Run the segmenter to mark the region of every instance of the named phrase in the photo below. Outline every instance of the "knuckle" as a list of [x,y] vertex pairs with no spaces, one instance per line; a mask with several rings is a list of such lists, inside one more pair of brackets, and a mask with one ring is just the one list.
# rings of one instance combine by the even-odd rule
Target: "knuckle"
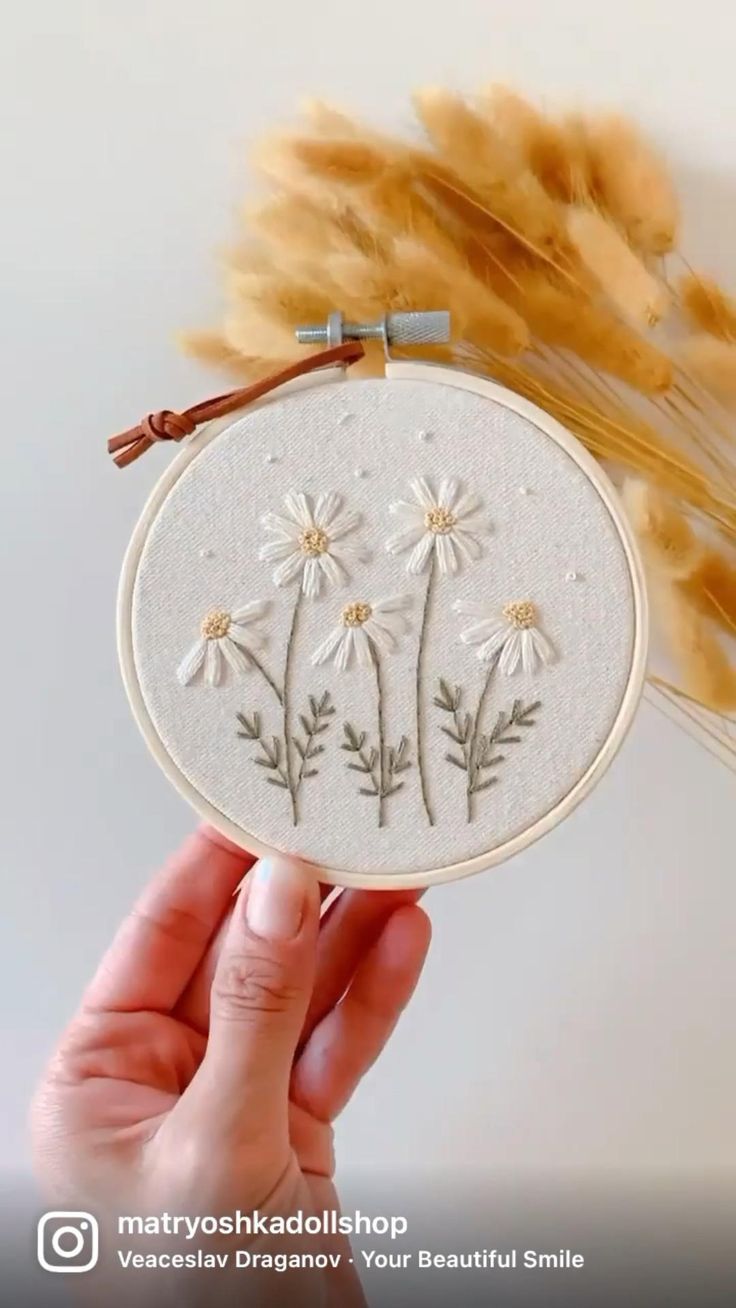
[[289,983],[277,961],[270,957],[247,954],[229,956],[222,959],[213,983],[213,1000],[219,1011],[243,1017],[256,1014],[285,1012],[290,1009],[298,993],[298,987]]

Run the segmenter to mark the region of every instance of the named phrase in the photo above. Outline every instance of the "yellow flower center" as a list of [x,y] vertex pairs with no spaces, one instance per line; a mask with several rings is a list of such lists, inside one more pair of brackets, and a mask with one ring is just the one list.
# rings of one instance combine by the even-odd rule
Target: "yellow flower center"
[[510,625],[518,629],[528,629],[535,625],[536,611],[534,604],[529,600],[508,602],[501,612]]
[[454,514],[446,508],[437,506],[432,508],[425,513],[424,522],[428,530],[434,534],[443,535],[449,534],[456,525],[457,520]]
[[355,628],[363,625],[372,616],[372,610],[371,605],[363,601],[349,603],[344,609],[342,615],[342,622],[345,627]]
[[231,622],[231,616],[229,612],[219,609],[215,609],[208,613],[201,623],[201,635],[207,640],[219,639],[227,636]]
[[329,545],[329,540],[325,532],[320,527],[312,527],[303,531],[299,537],[299,545],[302,552],[309,557],[316,557],[327,552]]

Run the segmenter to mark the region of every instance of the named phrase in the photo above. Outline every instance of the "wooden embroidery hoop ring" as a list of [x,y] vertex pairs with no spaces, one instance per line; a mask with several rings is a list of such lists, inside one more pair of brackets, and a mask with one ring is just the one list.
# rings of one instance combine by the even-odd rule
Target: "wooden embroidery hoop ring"
[[[414,381],[445,385],[486,397],[531,422],[571,457],[595,488],[608,511],[619,536],[629,569],[634,611],[634,632],[629,680],[610,733],[591,764],[565,797],[531,826],[488,853],[429,871],[391,874],[350,872],[339,868],[312,865],[321,882],[340,886],[383,890],[424,887],[469,876],[507,861],[550,831],[576,808],[607,770],[629,730],[644,687],[648,641],[648,610],[643,569],[635,539],[611,483],[596,461],[562,425],[532,403],[490,380],[442,365],[393,360],[386,363],[385,377],[388,382]],[[225,816],[191,784],[168,753],[148,712],[137,675],[132,638],[132,607],[136,574],[147,535],[166,498],[186,468],[224,430],[239,419],[238,413],[205,425],[182,446],[153,489],[134,530],[124,560],[118,594],[117,617],[118,652],[124,682],[132,712],[151,753],[171,783],[200,816],[236,844],[263,858],[278,852]],[[262,406],[285,394],[319,386],[350,383],[342,368],[330,368],[286,384],[259,402]]]

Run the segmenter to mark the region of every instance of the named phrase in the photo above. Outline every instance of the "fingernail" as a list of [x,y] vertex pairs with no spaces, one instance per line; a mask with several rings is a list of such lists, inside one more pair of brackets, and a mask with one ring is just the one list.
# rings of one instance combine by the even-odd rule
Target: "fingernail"
[[304,913],[306,888],[305,873],[299,865],[288,860],[266,859],[259,862],[253,870],[247,901],[246,913],[248,926],[253,933],[263,938],[276,941],[290,940],[299,933]]

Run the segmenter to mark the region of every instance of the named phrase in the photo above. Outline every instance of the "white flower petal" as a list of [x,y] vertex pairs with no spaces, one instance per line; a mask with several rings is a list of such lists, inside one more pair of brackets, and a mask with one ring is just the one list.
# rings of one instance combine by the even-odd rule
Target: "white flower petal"
[[220,649],[218,640],[208,640],[205,656],[204,677],[206,684],[212,687],[216,687],[220,684],[222,672],[222,662]]
[[389,504],[389,510],[391,514],[412,522],[423,525],[426,510],[425,510],[417,504],[404,501],[396,501]]
[[177,677],[182,686],[190,683],[199,671],[204,661],[208,641],[201,637],[191,648],[182,660],[177,670]]
[[555,658],[555,651],[552,645],[538,628],[531,628],[529,632],[536,656],[541,663],[546,665],[552,663]]
[[307,557],[304,567],[302,581],[302,589],[304,594],[310,598],[315,598],[320,594],[322,574],[319,564],[318,557]]
[[504,675],[511,676],[520,668],[522,655],[522,642],[520,638],[520,633],[517,629],[511,628],[508,633],[499,661],[499,669]]
[[362,667],[367,668],[373,666],[373,656],[371,644],[365,629],[367,623],[363,626],[352,629],[353,641],[354,648],[357,655],[358,664]]
[[468,515],[461,520],[455,530],[460,530],[466,533],[470,533],[478,535],[488,535],[491,529],[488,521],[476,515]]
[[372,618],[366,621],[362,629],[366,634],[382,652],[389,653],[394,652],[397,647],[397,642],[389,627],[382,622],[380,623]]
[[405,611],[412,607],[413,599],[411,595],[401,594],[380,599],[372,603],[372,609],[374,614],[384,614]]
[[421,573],[426,566],[432,552],[436,538],[432,533],[426,532],[415,546],[409,558],[407,565],[407,571],[411,574],[415,575]]
[[461,556],[467,561],[474,561],[482,555],[482,547],[476,536],[460,528],[454,528],[452,535],[452,539]]
[[461,639],[464,643],[473,645],[492,640],[499,635],[502,641],[509,629],[505,626],[499,626],[497,620],[485,619],[480,622],[469,627],[461,633]]
[[335,666],[338,671],[345,671],[349,666],[352,659],[353,649],[354,628],[344,629],[344,637],[337,651],[335,658]]
[[381,613],[374,609],[371,621],[375,621],[376,625],[386,632],[392,637],[400,635],[409,630],[409,625],[403,613]]
[[315,525],[326,531],[343,502],[340,494],[334,491],[321,494],[317,499],[314,514]]
[[247,651],[251,649],[262,649],[265,644],[264,636],[257,626],[252,624],[247,627],[237,623],[231,622],[227,637]]
[[298,551],[298,546],[295,539],[288,539],[284,537],[268,541],[261,546],[259,553],[260,560],[265,561],[273,561],[282,559],[286,557],[290,554]]
[[446,535],[438,534],[436,537],[436,543],[437,559],[440,570],[443,575],[453,575],[459,568],[451,535]]
[[359,525],[361,518],[361,514],[351,510],[338,513],[332,521],[329,528],[329,536],[330,540],[337,540],[352,531]]
[[288,511],[295,521],[300,524],[301,529],[308,529],[315,526],[310,503],[308,497],[303,493],[290,492],[284,498],[284,503]]
[[416,478],[409,483],[411,491],[414,495],[417,502],[426,511],[430,510],[437,507],[437,500],[428,482],[425,478]]
[[268,611],[270,604],[268,600],[260,600],[250,602],[239,606],[231,612],[231,618],[233,622],[240,624],[248,624],[252,622],[256,622],[263,617]]
[[218,642],[221,654],[234,672],[245,673],[251,670],[252,665],[250,660],[244,650],[228,637],[224,637]]
[[499,627],[480,645],[476,652],[479,659],[484,662],[489,662],[497,656],[500,650],[504,649],[509,639],[513,633],[508,627]]
[[345,628],[341,625],[339,625],[332,630],[328,636],[317,648],[312,655],[311,661],[314,666],[320,665],[328,661],[342,641],[345,635]]
[[295,551],[280,564],[274,571],[273,576],[273,580],[276,585],[280,587],[288,584],[301,574],[305,565],[306,557],[301,551]]
[[441,481],[438,499],[439,506],[448,510],[452,510],[461,485],[458,480],[454,478],[446,478]]
[[480,617],[489,621],[493,619],[487,604],[480,603],[473,601],[459,599],[453,602],[452,608],[455,612],[469,616]]
[[302,528],[298,522],[287,519],[272,512],[268,512],[261,517],[261,523],[268,530],[275,532],[280,536],[289,540],[296,541],[301,534]]
[[520,632],[521,664],[522,670],[527,673],[531,673],[535,671],[539,662],[534,643],[531,629],[524,629]]
[[479,508],[482,502],[480,497],[474,493],[471,492],[461,495],[457,501],[453,510],[456,518],[460,520],[472,513]]
[[386,547],[387,551],[393,554],[400,553],[413,546],[424,537],[426,531],[422,523],[403,529],[386,540]]
[[333,585],[338,586],[342,584],[345,578],[345,572],[340,562],[336,557],[329,553],[324,553],[318,557],[319,567],[328,581]]

